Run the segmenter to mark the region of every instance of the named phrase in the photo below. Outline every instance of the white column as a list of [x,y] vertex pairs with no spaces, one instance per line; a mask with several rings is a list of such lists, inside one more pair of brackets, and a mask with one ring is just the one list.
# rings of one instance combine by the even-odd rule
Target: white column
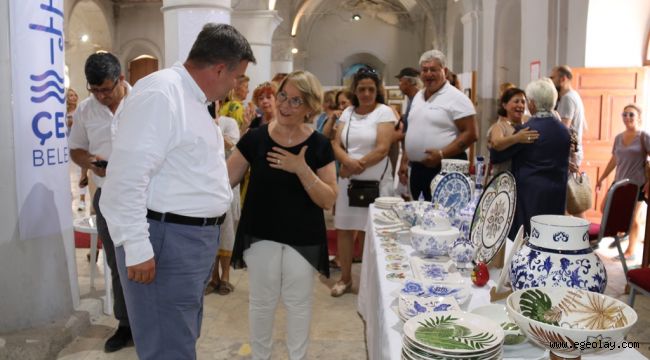
[[288,38],[279,39],[277,38],[273,40],[272,46],[272,50],[271,71],[272,76],[277,73],[291,73],[294,69],[294,65],[293,56],[294,56],[291,52],[293,45],[293,39]]
[[165,52],[164,67],[168,67],[179,61],[184,61],[187,57],[196,37],[204,25],[209,22],[230,24],[231,10],[231,0],[163,0],[163,4],[162,9],[164,17]]
[[471,11],[462,16],[461,21],[463,25],[463,72],[469,72],[478,69],[479,47],[479,34],[478,13],[475,11]]
[[[246,75],[250,77],[249,89],[253,89],[259,84],[265,81],[269,81],[273,75],[271,71],[271,47],[273,34],[277,26],[281,23],[282,19],[277,15],[277,11],[261,10],[237,10],[232,15],[232,25],[246,37],[250,44],[257,62],[255,65],[249,64]],[[251,90],[249,97],[253,94]]]

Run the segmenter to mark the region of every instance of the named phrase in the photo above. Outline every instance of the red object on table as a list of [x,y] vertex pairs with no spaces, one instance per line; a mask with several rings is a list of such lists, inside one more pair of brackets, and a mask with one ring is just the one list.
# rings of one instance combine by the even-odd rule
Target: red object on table
[[480,287],[484,286],[488,282],[489,278],[489,273],[488,268],[486,264],[479,261],[474,268],[471,275],[472,282],[476,285]]

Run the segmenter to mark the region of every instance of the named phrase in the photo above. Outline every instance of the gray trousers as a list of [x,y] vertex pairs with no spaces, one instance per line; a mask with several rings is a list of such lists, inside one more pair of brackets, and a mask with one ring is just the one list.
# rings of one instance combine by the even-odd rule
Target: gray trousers
[[128,308],[131,328],[139,360],[162,359],[176,360],[196,359],[196,342],[200,334],[203,306],[203,293],[211,273],[219,243],[219,226],[195,226],[164,223],[149,219],[149,232],[156,263],[156,272],[154,282],[145,285],[128,280],[124,250],[121,246],[116,249],[117,262]]
[[115,318],[119,321],[119,326],[129,326],[129,319],[119,274],[116,263],[114,244],[110,236],[106,221],[102,214],[99,204],[99,200],[101,195],[101,188],[97,188],[93,200],[93,204],[96,214],[97,229],[99,237],[102,241],[102,245],[106,254],[107,263],[111,271],[113,295],[114,297],[113,310]]

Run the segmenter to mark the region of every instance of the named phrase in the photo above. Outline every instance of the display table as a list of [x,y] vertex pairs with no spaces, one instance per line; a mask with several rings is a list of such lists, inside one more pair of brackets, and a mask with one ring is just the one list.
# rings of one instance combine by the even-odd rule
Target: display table
[[[385,359],[397,360],[401,358],[403,324],[392,307],[397,307],[398,299],[395,294],[399,292],[402,284],[386,280],[386,263],[384,251],[381,247],[372,219],[374,214],[382,211],[371,205],[369,219],[366,230],[358,297],[358,311],[365,321],[367,348],[370,360]],[[460,307],[468,312],[473,309],[490,303],[489,291],[498,277],[500,270],[490,270],[491,279],[487,285],[481,288],[472,286],[472,298]],[[582,359],[605,359],[612,356],[628,360],[647,359],[642,354],[633,349],[617,349],[615,350],[604,350],[595,354],[583,355]],[[415,255],[413,248],[408,244],[400,244],[409,256]],[[529,355],[514,357],[506,355],[505,359],[530,359]],[[511,241],[506,241],[506,259],[510,249]],[[541,348],[533,349],[542,352]],[[500,303],[506,303],[503,299]]]
[[[73,221],[74,230],[81,233],[86,233],[90,235],[90,288],[94,290],[94,280],[96,269],[96,259],[98,244],[98,235],[96,225],[96,219],[95,214],[91,216],[77,219]],[[111,271],[107,261],[105,251],[102,251],[103,255],[104,272],[105,292],[103,304],[104,304],[104,313],[111,316],[113,312],[113,307]]]

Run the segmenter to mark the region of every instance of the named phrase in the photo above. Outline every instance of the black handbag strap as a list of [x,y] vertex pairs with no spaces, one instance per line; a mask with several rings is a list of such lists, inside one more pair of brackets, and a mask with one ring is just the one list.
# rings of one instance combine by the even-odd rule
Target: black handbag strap
[[[348,153],[349,141],[349,134],[352,120],[354,112],[353,110],[350,114],[349,120],[347,123],[346,139],[345,148],[345,152]],[[386,164],[382,174],[379,180],[380,182],[382,181],[384,177],[390,161],[390,160],[387,155],[386,158]]]

